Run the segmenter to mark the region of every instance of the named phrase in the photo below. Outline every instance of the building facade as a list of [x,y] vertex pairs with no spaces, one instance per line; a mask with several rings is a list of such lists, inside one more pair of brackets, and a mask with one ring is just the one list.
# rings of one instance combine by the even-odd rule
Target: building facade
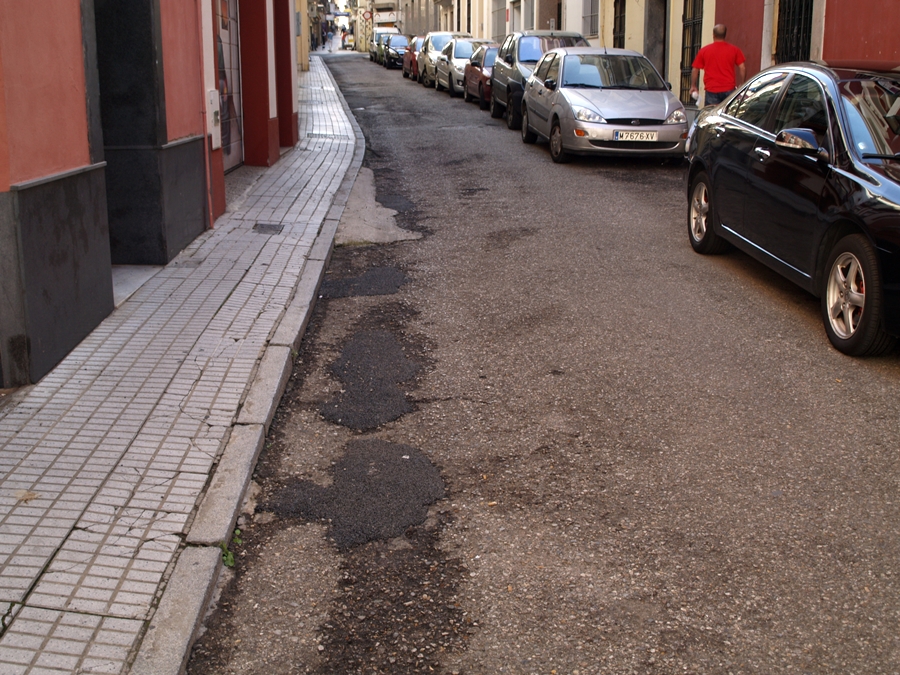
[[296,19],[293,0],[36,0],[0,3],[0,385],[7,387],[38,381],[113,310],[113,265],[164,265],[225,211],[224,172],[243,163],[267,166],[278,160],[281,147],[297,143]]

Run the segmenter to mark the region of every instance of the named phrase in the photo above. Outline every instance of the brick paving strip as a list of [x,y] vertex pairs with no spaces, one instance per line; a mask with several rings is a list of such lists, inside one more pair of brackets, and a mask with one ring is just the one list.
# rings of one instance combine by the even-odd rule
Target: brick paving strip
[[0,672],[4,675],[59,673],[179,673],[222,566],[219,543],[229,539],[258,453],[290,370],[291,352],[297,348],[331,250],[334,233],[362,160],[365,141],[321,58],[313,55],[309,72],[300,73],[299,145],[255,183],[238,211],[226,214],[115,311],[39,383],[0,408]]

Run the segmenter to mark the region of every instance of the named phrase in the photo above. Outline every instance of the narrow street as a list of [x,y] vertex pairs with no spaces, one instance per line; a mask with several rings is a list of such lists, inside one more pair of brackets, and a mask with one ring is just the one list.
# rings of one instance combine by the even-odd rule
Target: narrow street
[[337,248],[254,478],[259,488],[230,548],[236,563],[187,667],[191,675],[306,673],[588,674],[599,673],[895,673],[900,662],[900,509],[897,502],[900,354],[867,360],[847,358],[830,347],[822,329],[818,301],[739,252],[701,258],[688,245],[683,170],[657,160],[576,158],[569,166],[552,163],[546,144],[529,145],[475,105],[413,83],[355,53],[324,57],[366,137],[365,167],[373,172],[379,205],[397,211],[396,224],[424,236],[414,241]]

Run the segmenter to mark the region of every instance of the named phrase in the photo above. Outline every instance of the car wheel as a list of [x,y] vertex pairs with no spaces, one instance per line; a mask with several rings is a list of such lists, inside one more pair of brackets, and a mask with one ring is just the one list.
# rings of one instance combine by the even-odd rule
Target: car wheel
[[402,76],[405,78],[409,78],[410,76],[408,71],[404,67],[402,70]]
[[438,72],[436,71],[434,75],[434,87],[436,91],[440,91],[444,88],[443,87],[440,82]]
[[533,144],[537,139],[537,135],[529,127],[527,107],[523,106],[522,112],[521,129],[521,133],[522,141],[527,144]]
[[468,80],[464,79],[463,86],[463,98],[466,103],[470,103],[473,99],[473,97],[470,93],[468,87]]
[[691,246],[699,254],[718,254],[724,252],[728,247],[727,241],[723,239],[714,231],[715,213],[712,202],[708,176],[705,172],[699,172],[692,181],[688,209],[688,227]]
[[503,115],[503,109],[497,101],[492,91],[489,105],[489,109],[491,118],[500,119]]
[[511,130],[517,130],[521,128],[522,119],[521,112],[515,108],[514,102],[508,100],[507,109],[507,127]]
[[571,157],[567,151],[563,148],[561,128],[558,121],[554,120],[553,125],[551,129],[549,141],[551,159],[556,163],[565,163],[569,161]]
[[821,299],[821,306],[826,333],[833,346],[840,351],[851,356],[875,356],[889,351],[897,341],[885,331],[883,317],[882,284],[875,250],[863,234],[852,234],[841,239],[832,250],[829,256]]
[[453,82],[453,77],[452,73],[448,73],[448,83],[447,90],[450,97],[453,98],[457,95],[455,89]]
[[479,97],[479,106],[481,110],[487,110],[489,107],[489,101],[486,100],[484,95],[483,86],[479,83],[478,99]]

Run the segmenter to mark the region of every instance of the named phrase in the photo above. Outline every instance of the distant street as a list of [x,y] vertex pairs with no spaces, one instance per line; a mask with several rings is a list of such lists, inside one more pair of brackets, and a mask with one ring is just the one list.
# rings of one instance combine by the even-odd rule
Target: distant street
[[261,490],[234,543],[235,573],[188,665],[191,675],[308,673],[609,674],[644,673],[896,673],[900,657],[900,395],[900,354],[865,361],[847,358],[830,347],[821,323],[818,301],[739,252],[702,258],[688,245],[683,170],[657,160],[577,158],[569,165],[553,165],[546,144],[530,145],[475,105],[419,85],[356,54],[324,56],[362,130],[380,204],[398,212],[396,224],[425,234],[420,240],[337,249],[255,477]]

